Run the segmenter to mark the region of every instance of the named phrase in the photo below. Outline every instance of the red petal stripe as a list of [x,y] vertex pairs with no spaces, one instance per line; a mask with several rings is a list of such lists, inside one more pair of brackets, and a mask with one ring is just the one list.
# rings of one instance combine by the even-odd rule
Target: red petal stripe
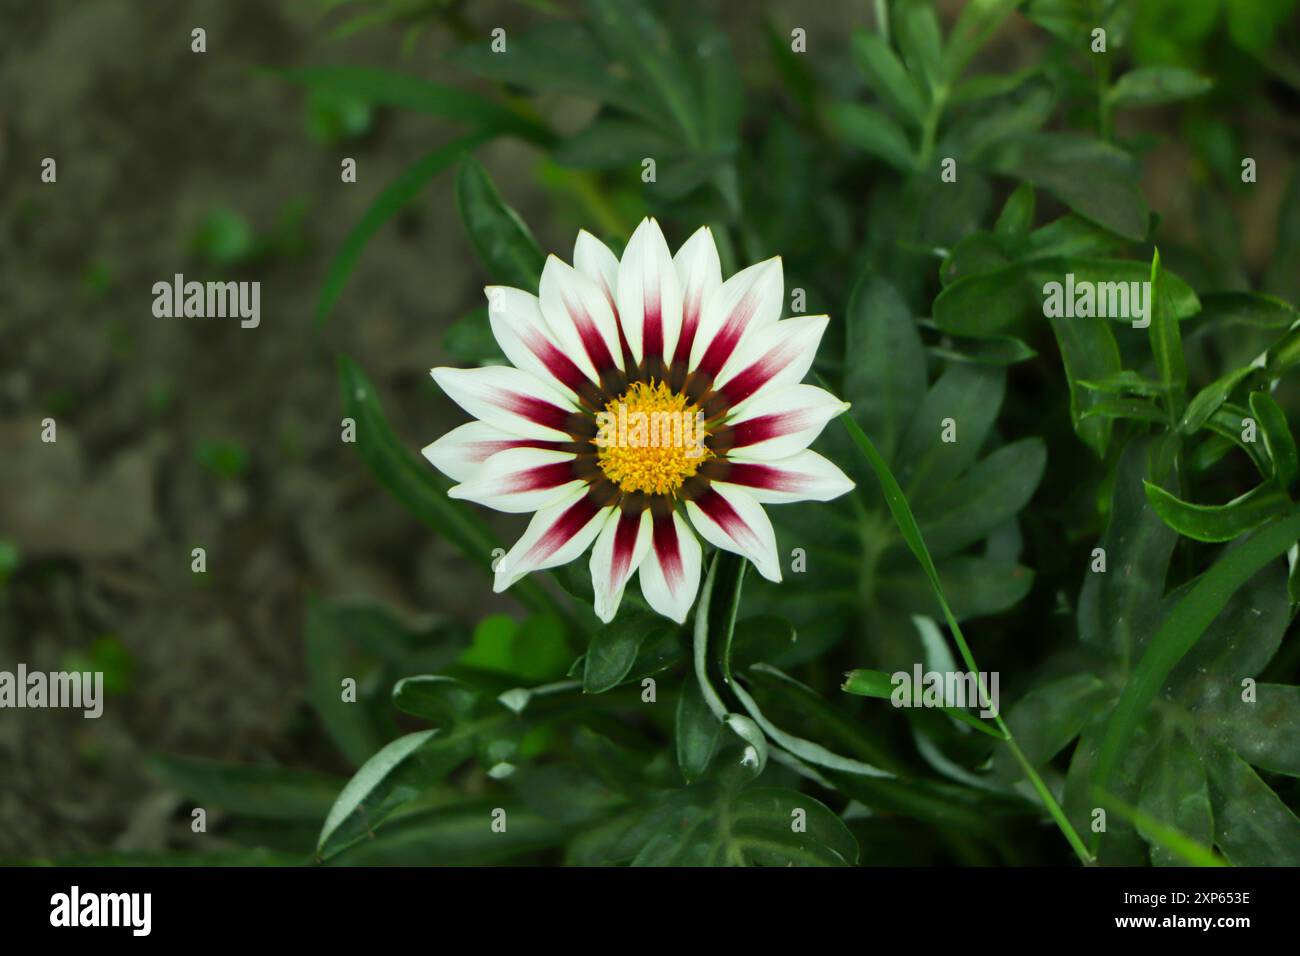
[[587,311],[579,304],[575,304],[565,297],[564,304],[574,322],[586,352],[596,369],[598,375],[602,375],[615,364],[604,340]]
[[735,406],[749,397],[792,361],[797,356],[797,349],[788,341],[770,350],[770,351],[727,382],[725,386],[719,390],[726,398],[731,406]]
[[710,377],[715,377],[732,353],[755,309],[752,291],[742,297],[715,337],[709,344],[698,368]]
[[636,544],[641,518],[641,512],[625,511],[620,511],[614,542],[611,573],[614,580],[622,580],[627,574]]
[[516,474],[507,481],[504,493],[515,493],[557,487],[575,478],[574,461],[561,461],[526,469]]
[[653,516],[653,546],[669,589],[675,591],[684,582],[685,574],[673,513],[670,511]]
[[716,489],[710,488],[695,500],[695,504],[729,536],[738,543],[746,540],[752,547],[760,544],[757,536],[730,504]]
[[523,560],[530,565],[545,559],[561,548],[590,522],[599,510],[588,494],[574,503],[562,513],[531,549]]

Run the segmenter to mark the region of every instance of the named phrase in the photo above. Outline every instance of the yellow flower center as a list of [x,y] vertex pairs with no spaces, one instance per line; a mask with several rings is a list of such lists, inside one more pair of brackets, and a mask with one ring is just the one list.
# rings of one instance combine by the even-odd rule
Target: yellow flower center
[[597,414],[598,435],[592,442],[598,446],[598,461],[606,476],[624,491],[661,495],[674,494],[712,454],[704,444],[706,434],[701,410],[683,395],[672,391],[665,383],[653,381],[634,383],[622,396],[608,403],[604,411]]

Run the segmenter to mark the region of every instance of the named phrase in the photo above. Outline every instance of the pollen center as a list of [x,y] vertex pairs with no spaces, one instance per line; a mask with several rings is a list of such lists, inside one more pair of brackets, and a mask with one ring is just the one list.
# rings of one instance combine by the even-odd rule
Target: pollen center
[[623,491],[662,495],[675,495],[682,485],[712,455],[704,444],[706,435],[702,410],[663,382],[636,382],[620,397],[608,403],[603,411],[597,414],[598,436],[592,441],[598,448],[598,461],[606,476]]

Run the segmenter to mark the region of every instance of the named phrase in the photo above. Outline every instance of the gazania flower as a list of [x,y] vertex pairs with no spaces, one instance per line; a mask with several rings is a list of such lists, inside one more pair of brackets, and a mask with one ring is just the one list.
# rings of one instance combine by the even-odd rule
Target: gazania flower
[[762,505],[836,498],[854,486],[838,467],[807,447],[829,420],[849,406],[821,388],[802,383],[829,319],[822,315],[781,319],[784,291],[779,257],[751,266],[724,281],[710,229],[700,228],[673,257],[655,220],[645,219],[634,233],[621,260],[585,230],[578,235],[572,267],[551,255],[544,266],[538,296],[510,287],[488,287],[490,328],[512,366],[432,370],[435,381],[476,421],[460,426],[423,450],[428,460],[457,483],[449,494],[505,512],[534,513],[526,532],[496,566],[495,591],[502,591],[530,572],[568,563],[593,546],[590,561],[597,616],[612,620],[633,573],[649,606],[677,622],[685,621],[699,587],[703,551],[696,537],[748,558],[766,579],[781,581],[775,534]]

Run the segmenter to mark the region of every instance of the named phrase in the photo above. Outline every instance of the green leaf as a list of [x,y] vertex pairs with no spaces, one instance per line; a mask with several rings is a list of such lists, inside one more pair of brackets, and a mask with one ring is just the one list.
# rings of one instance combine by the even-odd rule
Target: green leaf
[[951,554],[985,537],[996,528],[1012,518],[1024,508],[1041,480],[1046,464],[1046,447],[1040,438],[1029,438],[1004,446],[972,467],[964,476],[926,500],[917,509],[917,519],[933,554],[941,556]]
[[[1213,842],[1214,824],[1205,769],[1197,752],[1181,733],[1169,732],[1164,735],[1151,753],[1143,770],[1138,810],[1153,821],[1173,828],[1186,837],[1206,847]],[[1176,865],[1181,858],[1159,826],[1144,825],[1144,820],[1136,820],[1136,829],[1150,845],[1152,864],[1160,866]]]
[[876,94],[895,112],[914,126],[919,128],[926,110],[921,94],[901,61],[890,47],[876,33],[860,30],[853,35],[852,48],[855,61]]
[[1237,866],[1300,866],[1300,818],[1259,778],[1246,761],[1219,744],[1203,753],[1209,777],[1217,844],[1229,862]]
[[1122,365],[1117,342],[1108,322],[1103,319],[1054,317],[1049,319],[1059,349],[1070,390],[1070,413],[1075,432],[1086,445],[1099,455],[1104,455],[1109,444],[1112,427],[1110,418],[1088,417],[1088,412],[1106,400],[1102,396],[1092,393],[1081,384],[1086,380],[1104,380],[1120,373]]
[[461,87],[446,86],[416,77],[373,68],[347,66],[319,66],[272,71],[279,77],[315,90],[358,99],[368,103],[422,113],[471,125],[479,131],[497,134],[512,134],[537,143],[546,143],[550,137],[549,131],[535,121]]
[[409,734],[390,742],[371,757],[344,786],[331,807],[323,825],[317,846],[318,853],[322,852],[330,838],[350,816],[361,808],[363,803],[373,799],[394,770],[438,733],[437,728]]
[[[1109,284],[1145,283],[1151,278],[1150,265],[1131,260],[1052,256],[1017,262],[990,272],[965,276],[945,286],[933,303],[933,317],[939,327],[947,332],[977,336],[1001,332],[1022,321],[1035,320],[1045,315],[1046,285],[1050,282],[1063,283],[1067,274],[1074,273],[1076,288],[1085,281],[1100,287]],[[1186,282],[1169,272],[1163,272],[1165,300],[1171,318],[1182,320],[1196,313],[1200,306],[1197,296]],[[1127,313],[1100,320],[1127,323],[1132,321],[1121,301],[1117,301],[1115,311]],[[1066,321],[1077,322],[1088,317],[1074,316]]]
[[897,42],[910,72],[915,76],[924,78],[933,98],[937,88],[944,84],[942,40],[937,16],[928,0],[900,0],[894,6],[894,26]]
[[1300,778],[1300,686],[1258,682],[1254,687],[1255,695],[1251,701],[1243,700],[1242,683],[1232,680],[1220,691],[1222,704],[1213,717],[1212,732],[1252,765],[1273,772]]
[[668,31],[644,0],[586,0],[587,19],[601,44],[624,65],[631,75],[632,85],[639,97],[655,105],[656,112],[669,117],[690,146],[699,146],[704,140],[703,119],[698,112],[704,101],[691,82],[691,72],[678,56]]
[[[505,863],[562,844],[572,831],[537,813],[521,802],[499,796],[479,798],[402,815],[369,838],[360,840],[327,861],[330,866],[481,866]],[[508,837],[492,829],[493,813],[504,811]]]
[[493,136],[487,132],[477,132],[455,140],[427,155],[408,168],[383,190],[356,226],[350,231],[329,267],[317,301],[316,324],[321,327],[339,298],[363,249],[383,225],[410,202],[433,177],[452,165],[464,155]]
[[681,143],[669,133],[647,126],[641,122],[616,116],[600,116],[584,129],[565,141],[555,152],[555,161],[562,165],[580,169],[639,169],[644,157],[654,157],[661,168],[668,160],[682,158]]
[[858,148],[882,160],[902,172],[910,171],[915,161],[911,145],[905,133],[896,121],[880,110],[857,103],[835,102],[828,109],[828,115],[832,124],[848,144]]
[[[958,620],[998,613],[1016,605],[1029,593],[1034,581],[1033,571],[1012,561],[965,555],[943,558],[937,565],[952,612]],[[878,573],[877,586],[884,604],[910,615],[936,616],[942,613],[925,577],[912,568],[904,570],[884,566]]]
[[[904,433],[896,459],[897,476],[909,493],[918,496],[958,477],[974,462],[997,417],[1005,391],[1005,375],[1000,368],[978,365],[954,365],[946,370],[922,399]],[[945,420],[952,420],[954,440],[944,441]]]
[[158,755],[148,758],[148,767],[165,785],[180,791],[205,808],[219,808],[233,814],[268,820],[317,822],[324,819],[345,781],[326,775],[277,767],[230,764],[204,759],[174,755]]
[[927,388],[924,350],[909,308],[888,280],[873,273],[866,273],[855,285],[846,310],[846,355],[855,357],[844,365],[844,398],[851,403],[851,414],[888,457],[892,455],[912,411],[921,401]]
[[1138,67],[1123,75],[1107,93],[1108,100],[1116,107],[1142,107],[1162,105],[1197,97],[1207,92],[1213,85],[1211,80],[1183,67],[1171,66]]
[[575,22],[548,22],[527,31],[510,31],[506,51],[495,52],[487,40],[479,40],[462,48],[451,56],[453,62],[472,73],[499,82],[539,91],[547,91],[609,103],[623,110],[661,124],[667,123],[665,113],[646,97],[639,95],[636,85],[625,76],[621,76],[601,57],[594,37],[585,25]]
[[947,48],[944,52],[944,72],[950,83],[956,81],[974,55],[985,46],[1004,21],[1019,4],[1019,0],[970,0],[963,7],[949,35]]
[[1181,415],[1187,381],[1187,371],[1179,327],[1178,303],[1174,302],[1175,291],[1167,290],[1168,282],[1165,270],[1161,268],[1158,248],[1152,259],[1150,278],[1151,295],[1148,333],[1157,372],[1165,388],[1171,416]]
[[1070,133],[1047,133],[1029,135],[1005,142],[991,161],[993,170],[1031,183],[1050,192],[1078,214],[1129,240],[1142,241],[1148,232],[1149,211],[1140,189],[1137,166],[1127,153],[1107,143]]
[[1202,308],[1196,323],[1210,327],[1237,326],[1277,330],[1289,329],[1295,322],[1297,317],[1296,310],[1286,301],[1277,297],[1250,292],[1234,291],[1204,293],[1201,297]]
[[1079,598],[1078,618],[1080,641],[1086,645],[1110,651],[1117,659],[1128,663],[1136,654],[1142,638],[1156,631],[1160,618],[1159,604],[1164,591],[1166,573],[1178,535],[1160,520],[1144,495],[1143,482],[1149,477],[1159,481],[1169,480],[1157,471],[1160,448],[1156,441],[1145,438],[1133,439],[1123,448],[1115,471],[1106,529],[1099,543],[1105,556],[1105,571],[1093,571],[1091,561]]
[[1199,541],[1214,542],[1228,541],[1289,510],[1289,499],[1274,483],[1262,484],[1224,505],[1201,505],[1183,501],[1164,489],[1144,481],[1148,500],[1163,521],[1181,534]]
[[[1019,743],[1026,758],[1035,767],[1043,767],[1075,739],[1106,700],[1109,692],[1105,684],[1093,674],[1079,674],[1054,680],[1036,687],[1018,701],[1009,711],[1006,718],[1008,726]],[[1009,751],[1003,748],[995,752],[994,770],[1001,779],[1015,781],[1018,769]]]
[[1084,421],[1097,418],[1110,419],[1127,419],[1160,425],[1167,420],[1159,405],[1150,399],[1112,399],[1103,397],[1095,401],[1081,412],[1080,418]]
[[443,675],[417,675],[401,679],[392,689],[392,699],[394,706],[405,713],[439,724],[449,724],[468,718],[482,698],[481,693],[469,685],[452,677]]
[[1030,183],[1022,183],[1009,197],[998,217],[994,227],[994,233],[1003,243],[1013,248],[1027,239],[1033,228],[1036,202],[1036,192]]
[[457,207],[475,250],[494,280],[503,285],[529,290],[539,287],[544,258],[529,230],[513,209],[506,205],[492,183],[483,165],[470,155],[462,161],[456,180]]
[[891,676],[885,672],[866,669],[857,669],[847,673],[841,689],[850,694],[886,699],[890,698],[894,690]]
[[698,681],[688,678],[684,682],[676,713],[676,753],[678,765],[687,782],[692,782],[704,776],[717,750],[723,727],[722,723],[709,707],[705,700]]
[[812,796],[778,788],[749,788],[736,793],[709,783],[700,783],[672,795],[639,825],[636,836],[646,840],[631,865],[637,866],[718,866],[722,865],[805,866],[846,866],[858,862],[857,842],[839,817]]
[[585,657],[583,679],[584,693],[602,693],[622,683],[631,672],[639,657],[642,646],[648,643],[653,645],[665,639],[664,631],[673,636],[677,633],[677,627],[659,615],[630,608],[620,612],[615,619],[599,628],[593,636]]
[[566,673],[573,658],[562,621],[552,614],[543,613],[530,616],[522,624],[504,615],[490,615],[481,619],[475,629],[470,647],[463,651],[458,660],[460,664],[490,673],[504,675],[514,680],[531,684],[558,679]]
[[1284,412],[1275,400],[1266,392],[1252,392],[1249,397],[1250,406],[1259,427],[1260,434],[1273,466],[1273,476],[1281,489],[1288,489],[1295,480],[1300,469],[1297,453],[1297,447]]
[[1098,757],[1094,785],[1105,791],[1121,755],[1133,738],[1140,721],[1177,663],[1184,657],[1223,609],[1235,591],[1268,563],[1290,548],[1300,536],[1300,511],[1294,511],[1263,526],[1238,547],[1229,551],[1196,582],[1164,621],[1147,646],[1124,688],[1118,703],[1108,722]]
[[1249,376],[1254,369],[1250,366],[1244,366],[1233,370],[1201,389],[1189,403],[1179,424],[1179,430],[1185,434],[1192,434],[1201,429],[1224,403],[1236,387]]

